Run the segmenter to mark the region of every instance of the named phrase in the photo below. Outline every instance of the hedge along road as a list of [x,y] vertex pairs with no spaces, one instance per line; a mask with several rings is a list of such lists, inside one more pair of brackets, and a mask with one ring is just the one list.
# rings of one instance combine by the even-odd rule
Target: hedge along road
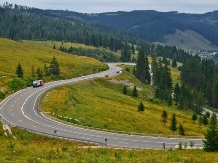
[[50,136],[73,140],[86,142],[99,144],[117,148],[150,149],[163,149],[163,144],[165,143],[165,149],[173,148],[181,142],[189,144],[191,140],[194,143],[196,147],[202,147],[203,143],[201,139],[170,138],[166,138],[147,136],[140,136],[124,134],[120,134],[107,132],[99,131],[77,127],[64,124],[57,122],[43,116],[39,113],[38,106],[40,99],[41,95],[46,91],[55,87],[68,84],[79,82],[84,80],[88,80],[99,77],[105,77],[106,74],[110,77],[118,75],[117,71],[122,69],[115,65],[126,64],[133,65],[133,63],[106,63],[109,65],[110,69],[106,71],[81,77],[71,79],[67,80],[62,80],[53,82],[45,83],[44,86],[36,88],[29,87],[29,88],[19,91],[10,96],[2,102],[0,109],[0,114],[3,121],[11,125],[15,126],[34,132]]

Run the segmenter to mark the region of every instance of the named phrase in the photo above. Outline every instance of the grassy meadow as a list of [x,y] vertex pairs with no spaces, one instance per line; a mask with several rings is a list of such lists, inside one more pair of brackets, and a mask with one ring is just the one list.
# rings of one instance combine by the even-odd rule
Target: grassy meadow
[[210,50],[218,50],[218,47],[211,45],[211,42],[206,39],[202,36],[195,32],[191,30],[187,30],[183,32],[184,31],[177,30],[176,31],[174,34],[170,34],[166,36],[165,37],[167,46],[168,45],[177,46],[181,48],[186,49],[187,51],[196,53],[198,49],[199,50],[205,51]]
[[[24,74],[24,78],[31,77],[32,67],[33,65],[35,73],[38,67],[44,72],[44,65],[49,66],[51,61],[53,57],[56,57],[60,67],[61,72],[58,78],[63,79],[77,77],[82,75],[89,74],[101,71],[107,69],[108,66],[104,64],[97,60],[87,57],[68,54],[62,52],[48,47],[45,47],[24,41],[19,42],[6,39],[0,38],[1,49],[0,54],[0,91],[8,93],[7,92],[8,89],[7,84],[12,78],[16,77],[16,69],[19,63],[21,64]],[[56,79],[50,76],[51,77],[44,77],[44,81],[50,81]]]
[[142,163],[147,162],[154,163],[167,163],[178,162],[193,163],[218,162],[217,153],[208,153],[201,150],[129,150],[121,149],[99,148],[94,148],[89,144],[58,139],[48,137],[34,134],[28,132],[17,128],[12,128],[12,132],[15,137],[15,139],[10,136],[5,136],[1,123],[0,125],[0,138],[1,142],[0,155],[0,162],[3,163],[68,163],[76,163],[80,162],[83,163],[89,162],[98,163],[102,162],[113,163],[136,162]]
[[[97,49],[96,47],[92,46],[88,46],[84,44],[76,43],[67,42],[53,41],[48,40],[46,41],[36,41],[30,40],[32,41],[26,40],[25,41],[25,42],[30,43],[36,45],[38,45],[46,47],[53,48],[54,44],[57,50],[62,44],[63,42],[63,46],[67,48],[70,48],[71,46],[77,48],[92,49]],[[121,56],[121,51],[119,50],[116,52],[111,51],[108,49],[104,49],[104,50],[108,52],[112,52],[114,54],[119,57]],[[99,49],[103,49],[104,48],[100,47]]]
[[37,45],[24,42],[19,42],[13,41],[6,39],[0,39],[1,48],[0,57],[0,61],[1,65],[0,70],[0,75],[5,75],[9,74],[13,76],[15,76],[16,66],[17,68],[18,63],[20,63],[22,67],[24,72],[24,76],[30,76],[31,74],[31,67],[34,66],[35,70],[39,67],[43,70],[45,64],[49,67],[52,57],[55,56],[60,66],[61,72],[66,78],[69,78],[79,76],[83,73],[92,73],[94,69],[100,69],[106,67],[102,63],[94,59],[63,53],[57,50],[53,50],[53,49]]
[[[111,79],[97,79],[62,87],[56,88],[45,93],[42,98],[40,107],[43,111],[52,113],[77,120],[78,124],[91,127],[130,132],[136,132],[150,134],[173,134],[169,128],[171,119],[173,113],[176,113],[177,120],[177,124],[182,124],[186,135],[193,136],[203,136],[205,130],[205,126],[199,126],[198,123],[191,120],[193,112],[189,110],[180,110],[174,105],[170,107],[164,102],[157,99],[153,99],[153,88],[147,85],[143,85],[129,73],[124,71],[125,74],[112,78],[118,80],[128,80],[139,88],[139,98],[134,98],[131,96],[132,88],[128,87],[128,95],[122,94],[123,84],[116,84],[109,81]],[[168,113],[168,121],[165,127],[161,119],[161,115],[164,108]],[[139,113],[137,109],[141,100],[145,107],[145,111],[143,113]],[[174,133],[178,135],[178,132]]]

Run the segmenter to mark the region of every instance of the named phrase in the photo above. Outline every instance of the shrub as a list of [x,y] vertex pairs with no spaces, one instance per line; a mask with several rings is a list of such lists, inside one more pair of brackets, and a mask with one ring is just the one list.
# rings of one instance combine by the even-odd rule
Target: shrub
[[1,90],[0,93],[0,99],[3,99],[5,96],[5,92],[4,94]]
[[25,84],[24,81],[20,80],[22,79],[17,78],[13,78],[12,80],[8,82],[8,88],[9,86],[10,90],[15,91],[17,91],[23,88],[24,88]]

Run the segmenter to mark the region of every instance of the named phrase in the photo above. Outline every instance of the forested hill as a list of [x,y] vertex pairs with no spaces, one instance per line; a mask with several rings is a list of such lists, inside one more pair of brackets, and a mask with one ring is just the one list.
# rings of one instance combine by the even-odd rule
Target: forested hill
[[144,11],[140,11],[122,12],[124,11],[94,14],[85,14],[76,12],[59,10],[44,10],[22,6],[6,3],[0,7],[0,37],[8,37],[11,39],[43,39],[76,42],[83,43],[87,42],[87,37],[89,40],[89,45],[99,46],[95,45],[99,38],[99,33],[103,39],[103,37],[107,38],[109,44],[111,36],[115,39],[119,39],[119,41],[137,44],[144,41],[151,42],[161,42],[170,45],[180,47],[186,49],[199,50],[218,50],[218,11],[209,12],[204,14],[191,14],[172,12],[159,12],[150,10]]
[[182,31],[191,30],[197,33],[202,36],[206,39],[210,41],[212,46],[214,45],[218,46],[218,11],[210,12],[203,14],[191,14],[172,12],[160,12],[148,10],[146,11],[141,11],[121,12],[123,11],[106,13],[94,14],[79,14],[74,12],[62,11],[63,12],[57,11],[52,11],[52,14],[58,14],[70,18],[76,18],[85,22],[95,24],[99,24],[103,25],[127,30],[133,32],[143,39],[147,41],[154,42],[152,41],[166,42],[165,36],[169,34],[174,34],[177,29]]
[[175,30],[178,29],[182,31],[188,30],[192,30],[198,33],[208,40],[213,44],[218,45],[218,11],[216,11],[204,14],[188,14],[173,12],[168,12],[146,11],[133,11],[131,12],[123,12],[109,13],[95,14],[87,16],[85,20],[92,23],[96,23],[128,30],[138,33],[141,38],[146,39],[150,39],[150,41],[160,41],[164,42],[164,35],[171,34],[175,33]]
[[93,24],[88,24],[80,19],[81,13],[71,12],[64,11],[71,14],[70,18],[67,14],[63,15],[63,11],[45,10],[12,4],[5,2],[0,8],[0,37],[3,37],[15,40],[24,39],[30,40],[33,39],[44,39],[62,41],[66,41],[82,43],[86,43],[88,38],[89,45],[98,46],[95,42],[99,42],[99,35],[104,38],[108,39],[112,37],[114,40],[133,42],[140,39],[133,34],[126,32],[126,31],[103,26],[97,26]]

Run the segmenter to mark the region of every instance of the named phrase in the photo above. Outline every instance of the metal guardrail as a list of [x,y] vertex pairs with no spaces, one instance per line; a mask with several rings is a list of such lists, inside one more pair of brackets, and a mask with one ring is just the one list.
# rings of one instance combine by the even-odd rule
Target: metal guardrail
[[68,122],[54,117],[49,115],[46,113],[42,111],[43,113],[43,115],[41,113],[41,115],[47,117],[45,118],[49,118],[62,123],[77,127],[81,127],[82,128],[95,130],[99,131],[103,131],[112,133],[116,133],[130,135],[147,136],[157,137],[170,138],[175,138],[192,139],[204,139],[204,136],[189,136],[175,135],[159,134],[149,134],[145,133],[131,132],[121,131],[115,130],[111,130],[99,128],[97,128],[86,126],[81,125]]
[[63,139],[68,140],[72,140],[78,142],[82,142],[91,144],[104,145],[104,143],[100,142],[94,141],[83,139],[69,137],[61,136],[57,134],[50,134],[43,132],[34,130],[20,126],[15,126],[21,129],[23,129],[33,133],[37,133],[38,134],[47,136],[55,138]]

